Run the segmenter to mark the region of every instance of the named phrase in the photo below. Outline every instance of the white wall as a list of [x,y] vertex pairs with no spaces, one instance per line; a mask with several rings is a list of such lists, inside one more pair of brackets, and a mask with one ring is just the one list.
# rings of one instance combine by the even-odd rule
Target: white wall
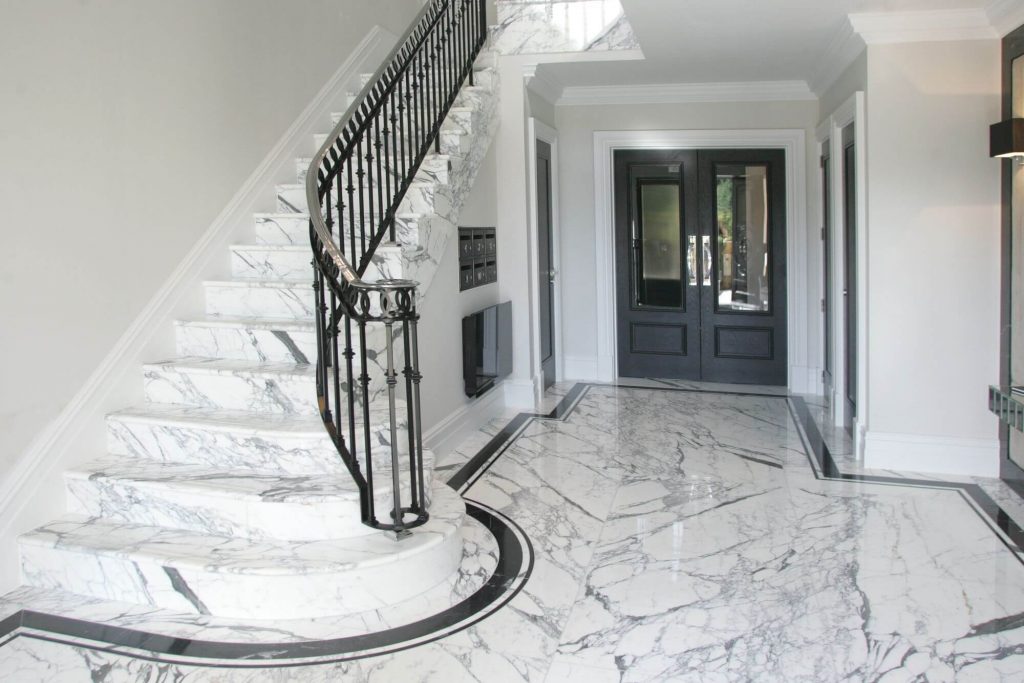
[[[420,364],[424,378],[421,385],[422,397],[422,419],[425,432],[473,401],[464,394],[461,325],[464,316],[498,302],[498,286],[494,283],[471,289],[464,292],[459,291],[459,272],[458,240],[453,236],[449,241],[445,253],[420,310]],[[460,214],[459,224],[468,227],[491,227],[497,225],[496,186],[496,153],[493,144],[479,171],[473,188]],[[499,273],[506,264],[499,250],[497,258]]]
[[1000,201],[999,162],[988,158],[988,126],[1000,119],[1000,44],[997,40],[869,46],[867,59],[868,259],[868,407],[865,461],[872,466],[997,473],[996,418],[986,410],[986,387],[998,380]]
[[[562,330],[567,378],[572,379],[587,368],[597,368],[597,305],[593,274],[595,266],[594,212],[594,169],[593,133],[597,131],[642,130],[779,129],[805,129],[808,142],[813,141],[818,111],[816,101],[786,102],[662,104],[596,106],[560,106],[556,108],[556,124],[560,138],[560,210],[563,300],[563,319]],[[807,252],[808,272],[817,272],[820,260],[820,244],[812,239]],[[820,313],[815,307],[818,297],[816,279],[808,282],[815,291],[808,292],[808,320],[817,320]],[[818,201],[816,174],[809,172],[807,178],[808,199],[812,204]],[[820,366],[818,341],[808,344],[811,355],[807,362],[810,367]],[[808,169],[815,168],[815,145],[807,144]],[[816,209],[807,215],[817,215]]]
[[107,0],[103,2],[10,0],[0,11],[0,203],[4,208],[0,266],[0,368],[0,479],[25,450],[30,441],[59,414],[159,287],[272,146],[371,27],[380,24],[400,36],[419,7],[403,0],[297,0],[283,4],[274,0]]
[[857,91],[865,91],[867,86],[867,53],[865,49],[843,72],[836,80],[819,98],[819,110],[818,121],[822,121],[833,113],[841,106]]

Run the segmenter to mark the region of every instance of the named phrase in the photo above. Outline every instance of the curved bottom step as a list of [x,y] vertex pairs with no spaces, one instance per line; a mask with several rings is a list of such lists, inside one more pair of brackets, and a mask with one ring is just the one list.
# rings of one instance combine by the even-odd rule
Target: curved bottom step
[[339,541],[264,542],[72,516],[58,520],[20,537],[23,582],[28,585],[198,614],[255,619],[308,618],[356,613],[396,604],[425,592],[451,576],[458,568],[462,555],[462,529],[466,509],[459,495],[440,483],[432,491],[431,519],[399,542],[392,534],[381,533]]

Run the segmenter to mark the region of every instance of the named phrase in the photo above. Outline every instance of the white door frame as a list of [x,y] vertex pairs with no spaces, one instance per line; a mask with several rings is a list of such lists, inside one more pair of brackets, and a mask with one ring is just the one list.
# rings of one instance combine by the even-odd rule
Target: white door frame
[[537,178],[536,169],[537,151],[536,140],[541,140],[551,146],[552,260],[556,273],[554,288],[553,317],[554,351],[556,366],[556,380],[562,380],[564,371],[562,344],[562,299],[560,253],[558,159],[558,131],[533,117],[529,117],[527,123],[528,148],[527,161],[528,191],[528,248],[530,268],[529,287],[531,351],[531,375],[537,402],[541,400],[544,388],[540,349],[540,293],[536,278],[539,255],[537,240],[537,229],[538,199],[536,189]]
[[614,176],[613,153],[623,149],[715,149],[746,148],[779,149],[785,150],[787,263],[787,379],[790,392],[815,393],[820,383],[820,370],[808,366],[807,278],[806,164],[805,133],[804,129],[749,130],[608,131],[595,131],[594,136],[594,170],[596,268],[598,355],[598,380],[613,381],[617,378],[617,316],[615,275]]
[[819,144],[827,138],[830,144],[831,210],[832,300],[833,322],[831,335],[834,365],[832,406],[834,424],[841,427],[846,423],[845,407],[846,383],[845,372],[839,371],[845,364],[846,345],[843,288],[845,269],[845,242],[842,238],[845,227],[842,130],[850,124],[854,125],[856,175],[854,182],[856,190],[857,324],[856,334],[857,350],[857,403],[858,415],[854,422],[855,453],[862,455],[868,405],[867,312],[867,260],[866,113],[864,92],[859,90],[819,125],[817,133]]

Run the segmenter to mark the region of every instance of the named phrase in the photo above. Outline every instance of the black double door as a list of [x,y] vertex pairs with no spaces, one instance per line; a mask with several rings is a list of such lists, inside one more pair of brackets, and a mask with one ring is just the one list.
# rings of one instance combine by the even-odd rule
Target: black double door
[[658,377],[723,382],[785,385],[787,380],[784,151],[780,150],[648,150],[615,152],[616,265],[619,375],[626,377]]

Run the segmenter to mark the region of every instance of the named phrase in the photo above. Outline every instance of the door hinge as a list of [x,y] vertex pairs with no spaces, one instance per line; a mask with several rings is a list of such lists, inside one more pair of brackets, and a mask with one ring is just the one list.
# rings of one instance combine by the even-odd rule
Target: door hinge
[[826,237],[826,231],[825,227],[821,227],[821,235],[820,240],[824,241]]
[[820,300],[821,312],[825,312],[825,301],[826,300],[822,299]]

